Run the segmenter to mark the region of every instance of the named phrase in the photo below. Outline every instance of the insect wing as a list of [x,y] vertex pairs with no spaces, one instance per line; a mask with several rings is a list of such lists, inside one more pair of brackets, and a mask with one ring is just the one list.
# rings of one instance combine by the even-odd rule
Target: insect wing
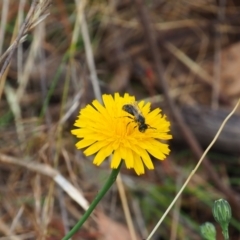
[[135,116],[136,110],[135,110],[133,105],[129,104],[124,104],[126,105],[123,105],[122,109],[126,112],[127,112],[132,115]]

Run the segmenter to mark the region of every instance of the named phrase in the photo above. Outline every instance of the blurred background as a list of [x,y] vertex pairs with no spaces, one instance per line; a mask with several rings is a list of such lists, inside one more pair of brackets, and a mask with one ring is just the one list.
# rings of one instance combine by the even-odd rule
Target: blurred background
[[[137,101],[143,99],[152,103],[152,108],[160,107],[170,122],[173,139],[170,143],[171,154],[164,162],[154,160],[155,171],[146,170],[145,175],[139,177],[132,171],[122,168],[122,181],[131,218],[127,217],[123,210],[126,206],[119,193],[119,185],[114,185],[91,217],[73,239],[94,240],[108,239],[115,240],[145,239],[163,214],[195,166],[203,151],[212,140],[225,117],[234,107],[240,95],[240,2],[236,0],[201,0],[197,1],[185,0],[119,0],[99,1],[44,0],[40,1],[18,0],[1,0],[0,5],[0,144],[0,240],[39,239],[58,240],[73,226],[104,184],[110,172],[108,161],[100,167],[93,166],[91,158],[87,158],[79,151],[75,149],[76,140],[70,133],[80,109],[103,94],[126,93],[136,96]],[[232,207],[233,219],[230,225],[230,239],[240,239],[240,187],[240,114],[239,108],[226,126],[199,169],[152,239],[156,240],[179,239],[202,239],[199,232],[199,226],[207,221],[215,223],[211,211],[212,203],[219,198],[227,199]],[[216,224],[217,232],[217,239],[222,239],[220,228]],[[134,229],[128,226],[129,221],[133,221]]]

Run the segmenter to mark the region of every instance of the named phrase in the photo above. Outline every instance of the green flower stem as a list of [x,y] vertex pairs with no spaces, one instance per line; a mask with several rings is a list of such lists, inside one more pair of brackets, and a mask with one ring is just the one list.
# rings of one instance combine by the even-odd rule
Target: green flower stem
[[222,231],[223,237],[224,235],[224,240],[229,240],[228,228],[226,228],[226,229]]
[[81,227],[83,224],[88,218],[97,205],[108,191],[113,184],[116,180],[118,174],[120,170],[122,164],[122,160],[117,169],[113,169],[107,181],[103,187],[99,192],[96,197],[91,204],[88,209],[84,214],[82,217],[76,224],[62,239],[63,240],[67,240],[71,238]]

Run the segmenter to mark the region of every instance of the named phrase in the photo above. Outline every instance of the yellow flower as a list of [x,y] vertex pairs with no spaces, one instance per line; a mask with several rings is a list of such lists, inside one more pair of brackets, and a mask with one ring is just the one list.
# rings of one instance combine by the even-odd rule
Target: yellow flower
[[125,94],[122,98],[118,93],[114,93],[114,97],[106,94],[102,96],[104,106],[95,100],[80,111],[80,113],[74,125],[79,128],[71,131],[73,135],[81,139],[81,140],[75,144],[78,149],[87,148],[83,153],[87,156],[96,154],[93,163],[99,165],[108,157],[112,154],[111,164],[111,168],[117,169],[122,159],[123,161],[124,159],[127,169],[133,168],[138,175],[145,173],[144,164],[149,169],[155,169],[149,154],[160,160],[164,160],[170,151],[167,144],[160,141],[171,139],[172,137],[169,133],[170,122],[167,121],[165,117],[160,114],[161,110],[158,108],[150,112],[150,103],[145,104],[143,100],[137,104],[140,112],[145,119],[147,127],[145,131],[140,132],[138,122],[134,121],[134,116],[122,109],[125,104],[135,103],[135,97]]

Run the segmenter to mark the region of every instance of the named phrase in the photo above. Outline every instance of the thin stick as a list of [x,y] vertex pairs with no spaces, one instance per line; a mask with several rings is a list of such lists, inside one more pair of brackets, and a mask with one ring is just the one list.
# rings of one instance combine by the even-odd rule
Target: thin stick
[[222,24],[224,20],[225,16],[225,12],[226,0],[220,0],[220,5],[218,9],[218,21],[215,38],[215,45],[214,68],[214,79],[212,89],[212,108],[216,110],[217,109],[219,105],[218,103],[220,91],[221,75],[221,54],[222,34],[220,28],[220,24]]
[[2,53],[2,48],[4,40],[5,34],[5,29],[7,21],[8,10],[9,8],[10,1],[6,0],[3,0],[2,7],[1,21],[0,28],[0,56]]
[[91,46],[89,34],[85,16],[84,12],[82,18],[82,29],[83,39],[85,47],[86,54],[88,66],[90,71],[90,77],[93,87],[95,96],[101,103],[102,99],[101,96],[101,92],[97,75],[96,70],[93,54],[92,48]]
[[93,88],[96,99],[101,102],[102,100],[101,96],[101,92],[97,75],[95,63],[89,35],[89,33],[85,16],[84,12],[84,8],[83,6],[85,1],[82,1],[76,0],[77,9],[78,15],[78,20],[81,25],[82,34],[86,53],[86,57],[88,66],[90,73],[90,78]]
[[189,182],[194,174],[195,174],[203,160],[210,149],[216,141],[224,127],[226,123],[234,113],[239,105],[240,103],[240,97],[236,105],[232,111],[225,119],[219,129],[217,133],[212,141],[204,152],[202,156],[198,162],[196,166],[190,174],[189,176],[182,187],[179,191],[178,193],[163,215],[148,237],[146,240],[150,240],[150,239],[159,227],[162,222],[171,209],[172,207],[178,199]]
[[128,227],[130,234],[132,240],[137,240],[136,233],[134,227],[134,226],[130,212],[127,200],[125,191],[122,180],[121,175],[119,174],[116,181],[119,193],[123,208],[124,212]]

